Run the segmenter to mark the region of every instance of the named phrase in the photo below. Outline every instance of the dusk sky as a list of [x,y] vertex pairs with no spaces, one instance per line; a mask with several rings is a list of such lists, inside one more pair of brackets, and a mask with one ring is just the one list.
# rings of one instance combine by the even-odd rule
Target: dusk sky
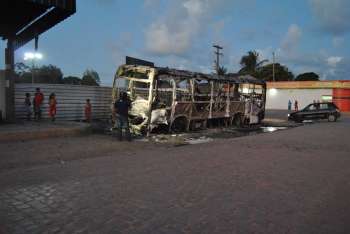
[[[125,55],[133,56],[155,62],[157,66],[165,66],[204,72],[213,72],[213,42],[224,46],[222,64],[231,72],[236,72],[240,69],[239,60],[248,50],[257,50],[263,59],[272,60],[272,51],[276,52],[276,61],[288,66],[294,74],[313,71],[319,74],[322,79],[349,79],[350,69],[348,65],[350,60],[350,0],[342,0],[199,0],[77,0],[77,13],[42,35],[39,42],[39,50],[45,57],[39,64],[52,64],[61,68],[65,76],[72,75],[81,77],[85,69],[90,68],[98,71],[103,85],[111,85],[116,68],[125,61]],[[24,47],[16,51],[16,62],[22,62],[24,52],[32,50],[35,43],[31,42]],[[0,69],[4,69],[4,55],[0,54]],[[0,49],[4,52],[5,42],[0,41]]]

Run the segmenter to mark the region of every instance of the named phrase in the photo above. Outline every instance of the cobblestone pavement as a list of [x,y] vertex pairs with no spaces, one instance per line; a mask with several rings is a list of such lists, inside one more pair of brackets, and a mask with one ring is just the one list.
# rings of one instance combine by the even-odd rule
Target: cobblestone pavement
[[[231,139],[216,140],[207,144],[176,147],[145,148],[140,150],[118,150],[118,146],[109,152],[105,150],[95,157],[91,157],[59,163],[52,163],[0,170],[0,233],[350,233],[350,148],[349,141],[350,120],[345,118],[342,122],[332,123],[323,122],[278,132]],[[68,144],[66,149],[62,145],[60,151],[75,152],[74,144]],[[99,154],[98,150],[85,153]],[[103,138],[99,137],[95,140],[102,143]],[[42,141],[35,141],[41,151],[40,145]],[[28,149],[22,145],[24,155]],[[133,147],[133,143],[126,143]]]

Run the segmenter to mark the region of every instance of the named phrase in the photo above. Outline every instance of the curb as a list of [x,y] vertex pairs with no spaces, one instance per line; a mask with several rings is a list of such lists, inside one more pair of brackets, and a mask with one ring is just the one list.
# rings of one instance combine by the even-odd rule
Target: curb
[[90,128],[88,127],[76,127],[74,128],[53,128],[42,130],[36,131],[8,132],[0,133],[0,143],[4,142],[23,141],[31,140],[44,139],[58,137],[76,136],[80,136],[89,133]]

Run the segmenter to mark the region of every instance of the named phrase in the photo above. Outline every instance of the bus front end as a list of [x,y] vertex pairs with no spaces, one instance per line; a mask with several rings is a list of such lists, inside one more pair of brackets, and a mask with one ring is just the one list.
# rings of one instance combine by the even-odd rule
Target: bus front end
[[157,118],[154,117],[155,113],[152,112],[152,103],[155,95],[153,91],[156,69],[152,67],[136,65],[121,65],[118,69],[114,79],[113,85],[112,98],[114,103],[119,97],[120,92],[127,92],[129,100],[131,101],[131,107],[129,111],[129,120],[131,132],[136,135],[143,135],[149,132],[152,122],[166,122],[166,118],[165,113],[158,113]]

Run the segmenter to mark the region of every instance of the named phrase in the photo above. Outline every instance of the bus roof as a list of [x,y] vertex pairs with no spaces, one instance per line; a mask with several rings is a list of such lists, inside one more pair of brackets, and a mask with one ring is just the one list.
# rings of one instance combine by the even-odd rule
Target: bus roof
[[173,77],[184,78],[193,79],[191,78],[200,79],[213,80],[217,81],[238,83],[247,83],[261,85],[265,85],[265,81],[261,80],[258,79],[250,75],[241,75],[233,73],[225,74],[227,75],[207,74],[203,73],[177,69],[165,67],[152,67],[140,65],[124,65],[120,66],[124,69],[131,70],[134,68],[138,68],[142,69],[147,70],[155,69],[157,75],[162,76],[162,78],[167,78],[169,75],[169,79]]
[[248,83],[260,85],[264,85],[265,81],[260,80],[250,75],[242,75],[231,73],[224,75],[210,74],[206,74],[198,72],[193,72],[189,71],[170,68],[158,67],[156,67],[157,73],[159,75],[168,75],[172,77],[179,77],[192,78],[203,79],[219,81],[225,81],[237,83]]

